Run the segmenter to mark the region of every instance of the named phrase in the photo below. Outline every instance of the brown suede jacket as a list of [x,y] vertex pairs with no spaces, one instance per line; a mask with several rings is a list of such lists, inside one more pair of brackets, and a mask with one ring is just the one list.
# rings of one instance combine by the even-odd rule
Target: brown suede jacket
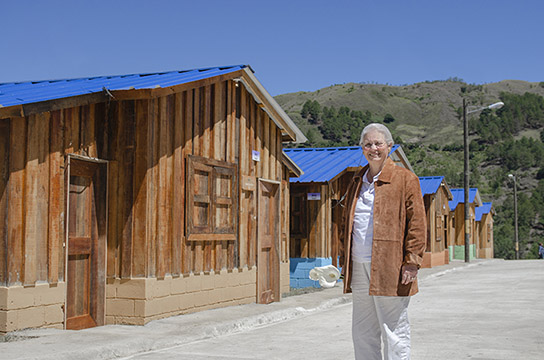
[[[407,285],[401,285],[401,268],[403,264],[414,264],[420,267],[426,244],[426,215],[418,177],[409,170],[396,166],[392,160],[388,158],[375,185],[375,192],[373,222],[373,236],[371,270],[369,294],[380,296],[411,296],[418,292],[417,280]],[[353,219],[357,200],[362,184],[362,177],[369,166],[365,166],[359,173],[355,175],[348,187],[339,234],[340,242],[340,263],[344,277],[344,293],[351,292],[351,276],[352,272],[351,249]]]

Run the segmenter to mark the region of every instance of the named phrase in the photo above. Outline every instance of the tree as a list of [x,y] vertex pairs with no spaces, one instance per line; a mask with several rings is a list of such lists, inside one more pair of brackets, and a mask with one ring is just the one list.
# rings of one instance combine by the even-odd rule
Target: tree
[[300,113],[302,118],[306,120],[309,115],[309,109],[311,105],[312,101],[311,100],[307,100],[303,105],[302,110],[301,108],[301,113]]
[[310,106],[309,108],[310,122],[313,124],[317,124],[317,123],[320,118],[321,111],[321,107],[318,101],[317,100],[313,100],[315,101],[312,101]]
[[391,123],[395,121],[394,117],[391,114],[387,113],[384,117],[383,121],[385,122],[383,123]]
[[333,141],[335,143],[342,141],[343,130],[340,122],[336,122],[336,118],[327,118],[323,120],[322,124],[320,127],[324,139]]
[[317,100],[307,100],[303,105],[303,106],[300,113],[302,118],[307,119],[310,123],[315,124],[319,121],[321,113],[321,106]]
[[309,128],[306,134],[308,141],[307,141],[310,146],[315,146],[317,139],[317,133],[316,129],[312,127],[313,128]]

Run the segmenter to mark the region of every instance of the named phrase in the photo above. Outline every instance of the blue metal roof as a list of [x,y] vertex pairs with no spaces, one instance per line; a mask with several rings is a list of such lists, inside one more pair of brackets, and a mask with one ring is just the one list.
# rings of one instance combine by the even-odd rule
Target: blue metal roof
[[482,217],[483,214],[487,214],[491,211],[492,205],[492,203],[490,202],[485,202],[480,206],[475,208],[475,221],[481,221]]
[[422,195],[433,194],[437,192],[441,184],[444,179],[444,176],[429,176],[425,177],[419,177],[420,185],[422,193]]
[[247,65],[235,65],[232,66],[205,68],[181,71],[176,71],[153,73],[95,77],[59,80],[36,81],[9,83],[0,83],[0,107],[6,107],[81,95],[101,92],[105,88],[110,91],[119,90],[163,88],[230,73],[248,67]]
[[[363,155],[362,148],[358,146],[352,146],[348,147],[312,148],[283,149],[284,151],[304,172],[303,176],[296,178],[290,178],[291,183],[324,182],[329,181],[349,167],[365,166],[367,162]],[[400,145],[394,145],[391,151],[392,154]]]
[[[450,211],[453,211],[459,203],[464,203],[464,189],[462,188],[458,188],[454,189],[450,189],[451,192],[453,196],[453,200],[449,200]],[[475,199],[478,189],[476,188],[470,188],[469,191],[469,203],[473,203]]]

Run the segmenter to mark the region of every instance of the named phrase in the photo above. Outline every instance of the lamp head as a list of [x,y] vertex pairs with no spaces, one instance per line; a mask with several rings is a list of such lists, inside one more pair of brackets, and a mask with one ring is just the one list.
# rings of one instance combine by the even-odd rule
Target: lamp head
[[505,105],[504,104],[503,102],[499,102],[492,104],[487,107],[489,109],[496,109],[500,108]]

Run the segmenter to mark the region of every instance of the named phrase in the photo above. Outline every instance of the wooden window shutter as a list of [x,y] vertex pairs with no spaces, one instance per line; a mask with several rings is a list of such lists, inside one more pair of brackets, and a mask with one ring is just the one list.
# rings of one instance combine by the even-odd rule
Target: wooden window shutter
[[237,216],[238,190],[236,178],[236,165],[229,163],[192,155],[188,155],[187,188],[187,240],[201,241],[226,240],[236,240],[237,224]]
[[190,156],[188,159],[188,205],[187,222],[188,224],[187,235],[196,234],[208,234],[212,232],[211,221],[212,180],[212,176],[213,168]]
[[236,195],[235,168],[231,167],[223,167],[215,166],[213,170],[213,232],[217,234],[235,234]]
[[435,222],[436,224],[436,241],[442,241],[442,235],[443,223],[443,219],[441,215],[437,215],[436,218]]

